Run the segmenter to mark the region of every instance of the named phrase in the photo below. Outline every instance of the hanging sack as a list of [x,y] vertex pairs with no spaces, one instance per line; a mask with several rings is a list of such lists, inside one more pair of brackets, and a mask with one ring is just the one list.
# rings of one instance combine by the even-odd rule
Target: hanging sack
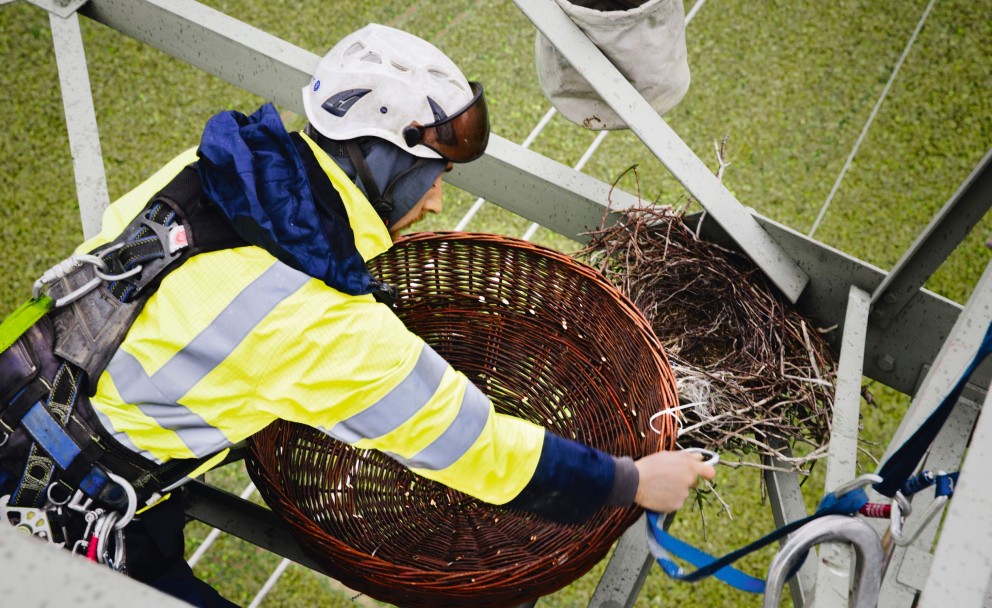
[[[675,106],[687,92],[690,80],[685,37],[685,18],[682,0],[556,0],[563,10],[654,108],[659,114],[663,114]],[[540,84],[544,93],[556,110],[572,122],[592,130],[627,129],[626,124],[599,96],[579,73],[539,31],[536,43],[536,60]]]

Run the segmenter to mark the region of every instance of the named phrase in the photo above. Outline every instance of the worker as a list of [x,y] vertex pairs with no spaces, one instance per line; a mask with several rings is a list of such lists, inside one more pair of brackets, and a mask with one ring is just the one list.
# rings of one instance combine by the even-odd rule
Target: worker
[[[164,498],[173,485],[218,463],[231,447],[279,418],[309,425],[353,446],[384,451],[414,472],[488,502],[523,509],[562,522],[582,522],[603,506],[640,506],[662,512],[678,510],[699,478],[712,479],[715,470],[694,453],[662,452],[637,460],[618,458],[551,433],[536,424],[496,412],[487,397],[402,324],[386,304],[390,289],[371,276],[364,262],[388,249],[395,237],[426,214],[441,212],[442,179],[453,163],[471,162],[483,155],[490,131],[483,86],[471,81],[438,48],[408,33],[373,23],[344,38],[323,57],[302,93],[308,124],[301,132],[288,133],[270,103],[250,116],[226,111],[208,120],[196,153],[185,154],[107,210],[101,234],[81,246],[72,261],[56,266],[36,283],[34,307],[50,296],[50,303],[0,358],[4,410],[0,414],[0,509],[42,509],[55,520],[69,520],[44,533],[166,592],[197,605],[231,605],[208,586],[195,579],[183,558],[181,500]],[[72,513],[98,513],[102,536],[112,535],[127,551],[93,550],[93,524]]]

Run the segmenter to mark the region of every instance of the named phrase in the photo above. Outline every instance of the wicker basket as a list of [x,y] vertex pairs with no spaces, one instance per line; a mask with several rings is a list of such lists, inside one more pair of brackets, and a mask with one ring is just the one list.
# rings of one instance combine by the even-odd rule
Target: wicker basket
[[[564,437],[572,438],[617,455],[639,456],[673,445],[674,417],[660,416],[661,435],[649,429],[649,416],[677,404],[674,379],[660,345],[639,311],[595,271],[561,254],[526,242],[492,235],[459,233],[425,233],[401,239],[390,251],[371,262],[373,274],[399,288],[400,298],[395,311],[405,323],[488,395],[498,409],[539,423]],[[251,439],[247,467],[267,504],[285,520],[306,552],[341,582],[374,598],[403,606],[514,606],[548,594],[571,583],[598,562],[639,514],[638,510],[604,508],[583,525],[559,525],[530,514],[490,505],[415,475],[379,452],[356,450],[306,426],[279,421]]]

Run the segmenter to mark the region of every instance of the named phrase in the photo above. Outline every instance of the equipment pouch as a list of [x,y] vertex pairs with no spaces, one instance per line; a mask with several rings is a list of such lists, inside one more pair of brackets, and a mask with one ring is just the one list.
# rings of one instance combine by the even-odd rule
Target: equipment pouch
[[[674,107],[687,92],[690,82],[685,33],[685,18],[683,0],[556,0],[560,7],[617,68],[660,115]],[[538,31],[536,45],[536,61],[540,85],[545,95],[556,109],[570,121],[591,130],[625,129],[627,125],[596,92],[577,68],[569,63],[547,38]]]

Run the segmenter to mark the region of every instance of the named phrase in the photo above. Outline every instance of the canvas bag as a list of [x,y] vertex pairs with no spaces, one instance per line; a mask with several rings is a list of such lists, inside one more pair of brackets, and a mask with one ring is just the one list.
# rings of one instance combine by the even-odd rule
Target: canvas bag
[[[685,14],[682,0],[556,0],[563,10],[632,84],[660,115],[676,106],[688,90],[690,79],[685,36]],[[541,88],[555,109],[572,122],[593,130],[623,129],[628,127],[544,36],[538,31],[536,43],[536,62]]]

